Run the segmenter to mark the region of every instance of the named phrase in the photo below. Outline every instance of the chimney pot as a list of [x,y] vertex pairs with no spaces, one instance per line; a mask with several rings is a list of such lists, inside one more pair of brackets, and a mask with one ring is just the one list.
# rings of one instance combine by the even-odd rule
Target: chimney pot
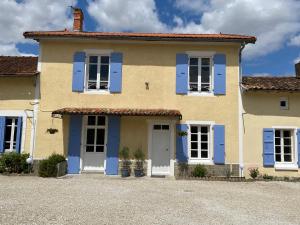
[[83,29],[83,24],[84,16],[82,10],[79,8],[73,8],[73,15],[74,19],[73,24],[73,31],[82,31]]
[[297,79],[298,78],[300,78],[300,60],[299,62],[295,64],[295,69]]

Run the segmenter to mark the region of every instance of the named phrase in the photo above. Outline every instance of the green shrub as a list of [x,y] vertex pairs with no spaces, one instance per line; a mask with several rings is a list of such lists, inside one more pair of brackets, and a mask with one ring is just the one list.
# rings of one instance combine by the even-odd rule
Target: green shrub
[[252,179],[256,179],[258,177],[259,173],[259,169],[257,168],[249,168],[249,174]]
[[40,160],[39,167],[39,172],[38,170],[39,176],[44,177],[56,177],[57,175],[57,164],[62,162],[66,160],[64,156],[57,154],[54,153],[46,159],[41,161]]
[[196,166],[193,171],[192,174],[194,177],[205,177],[207,174],[207,170],[205,166],[203,165],[196,165]]
[[183,162],[179,162],[181,163],[178,163],[179,176],[184,177],[188,175],[189,167],[188,163]]
[[30,166],[26,163],[26,160],[29,156],[29,154],[25,153],[20,154],[15,152],[9,152],[2,154],[2,156],[0,158],[0,173],[6,172],[11,173],[20,173],[25,172],[25,173],[29,172],[29,170]]
[[268,180],[273,180],[274,177],[270,175],[266,174],[263,174],[263,179]]

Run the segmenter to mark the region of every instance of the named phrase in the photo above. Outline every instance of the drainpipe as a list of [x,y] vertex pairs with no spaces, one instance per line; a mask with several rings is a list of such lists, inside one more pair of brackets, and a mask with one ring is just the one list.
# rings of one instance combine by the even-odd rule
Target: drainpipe
[[240,177],[243,177],[244,175],[244,170],[243,151],[243,136],[244,134],[243,129],[244,131],[243,122],[243,113],[244,111],[242,99],[242,68],[241,64],[242,60],[242,52],[245,47],[246,43],[242,43],[239,52],[239,66],[238,91],[238,106],[239,110],[238,115],[239,133],[238,138],[239,136],[239,173]]

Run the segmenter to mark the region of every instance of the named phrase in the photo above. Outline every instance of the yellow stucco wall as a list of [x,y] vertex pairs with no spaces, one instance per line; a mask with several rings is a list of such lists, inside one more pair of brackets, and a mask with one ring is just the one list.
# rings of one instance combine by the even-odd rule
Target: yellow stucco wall
[[[11,110],[23,111],[27,114],[32,113],[33,107],[32,103],[34,99],[35,89],[35,82],[36,76],[30,77],[17,77],[0,77],[0,111],[13,111]],[[23,136],[24,140],[24,147],[23,151],[29,153],[30,149],[31,130],[32,124],[32,118],[27,118],[26,123],[25,135]]]
[[[300,97],[300,93],[274,92],[248,92],[243,95],[243,103],[245,112],[243,116],[244,126],[244,153],[245,171],[245,175],[249,176],[248,167],[258,167],[262,174],[266,173],[266,174],[278,176],[298,176],[300,175],[299,171],[284,171],[276,170],[273,168],[263,168],[263,128],[271,128],[274,126],[283,126],[300,127],[300,106],[299,101]],[[289,101],[289,110],[280,110],[279,102],[281,97],[286,97]]]
[[[41,41],[42,63],[41,80],[41,101],[38,118],[36,157],[44,157],[55,151],[60,153],[64,152],[65,142],[62,136],[62,120],[50,118],[51,111],[65,107],[97,107],[120,108],[154,108],[177,109],[183,114],[182,123],[188,120],[214,121],[218,124],[224,124],[226,128],[226,163],[238,163],[238,76],[239,72],[238,61],[239,44],[226,44],[206,45],[176,43],[168,44],[143,42],[134,44],[130,43],[88,42],[77,42]],[[225,96],[202,97],[198,96],[183,96],[175,94],[176,80],[176,54],[184,51],[211,51],[225,53],[227,57],[227,73],[226,86],[227,91]],[[74,52],[86,49],[109,49],[123,53],[122,93],[105,95],[95,94],[76,93],[72,92],[72,61]],[[135,127],[129,121],[125,121],[122,130],[128,132]],[[60,130],[57,134],[51,135],[44,132],[51,126]],[[144,129],[144,125],[136,124],[136,129]],[[145,87],[145,82],[149,82],[149,91]],[[143,138],[142,146],[145,146],[145,139]],[[121,137],[125,138],[126,134],[122,133]],[[121,140],[121,144],[129,141]]]

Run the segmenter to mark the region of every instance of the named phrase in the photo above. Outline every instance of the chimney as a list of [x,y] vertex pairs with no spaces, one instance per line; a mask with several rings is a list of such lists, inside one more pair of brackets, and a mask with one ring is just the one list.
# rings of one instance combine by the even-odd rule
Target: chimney
[[299,62],[295,64],[296,77],[299,78],[300,78],[300,60]]
[[73,8],[73,15],[74,19],[73,24],[73,31],[80,31],[80,33],[83,29],[83,24],[84,16],[82,10],[79,8]]

